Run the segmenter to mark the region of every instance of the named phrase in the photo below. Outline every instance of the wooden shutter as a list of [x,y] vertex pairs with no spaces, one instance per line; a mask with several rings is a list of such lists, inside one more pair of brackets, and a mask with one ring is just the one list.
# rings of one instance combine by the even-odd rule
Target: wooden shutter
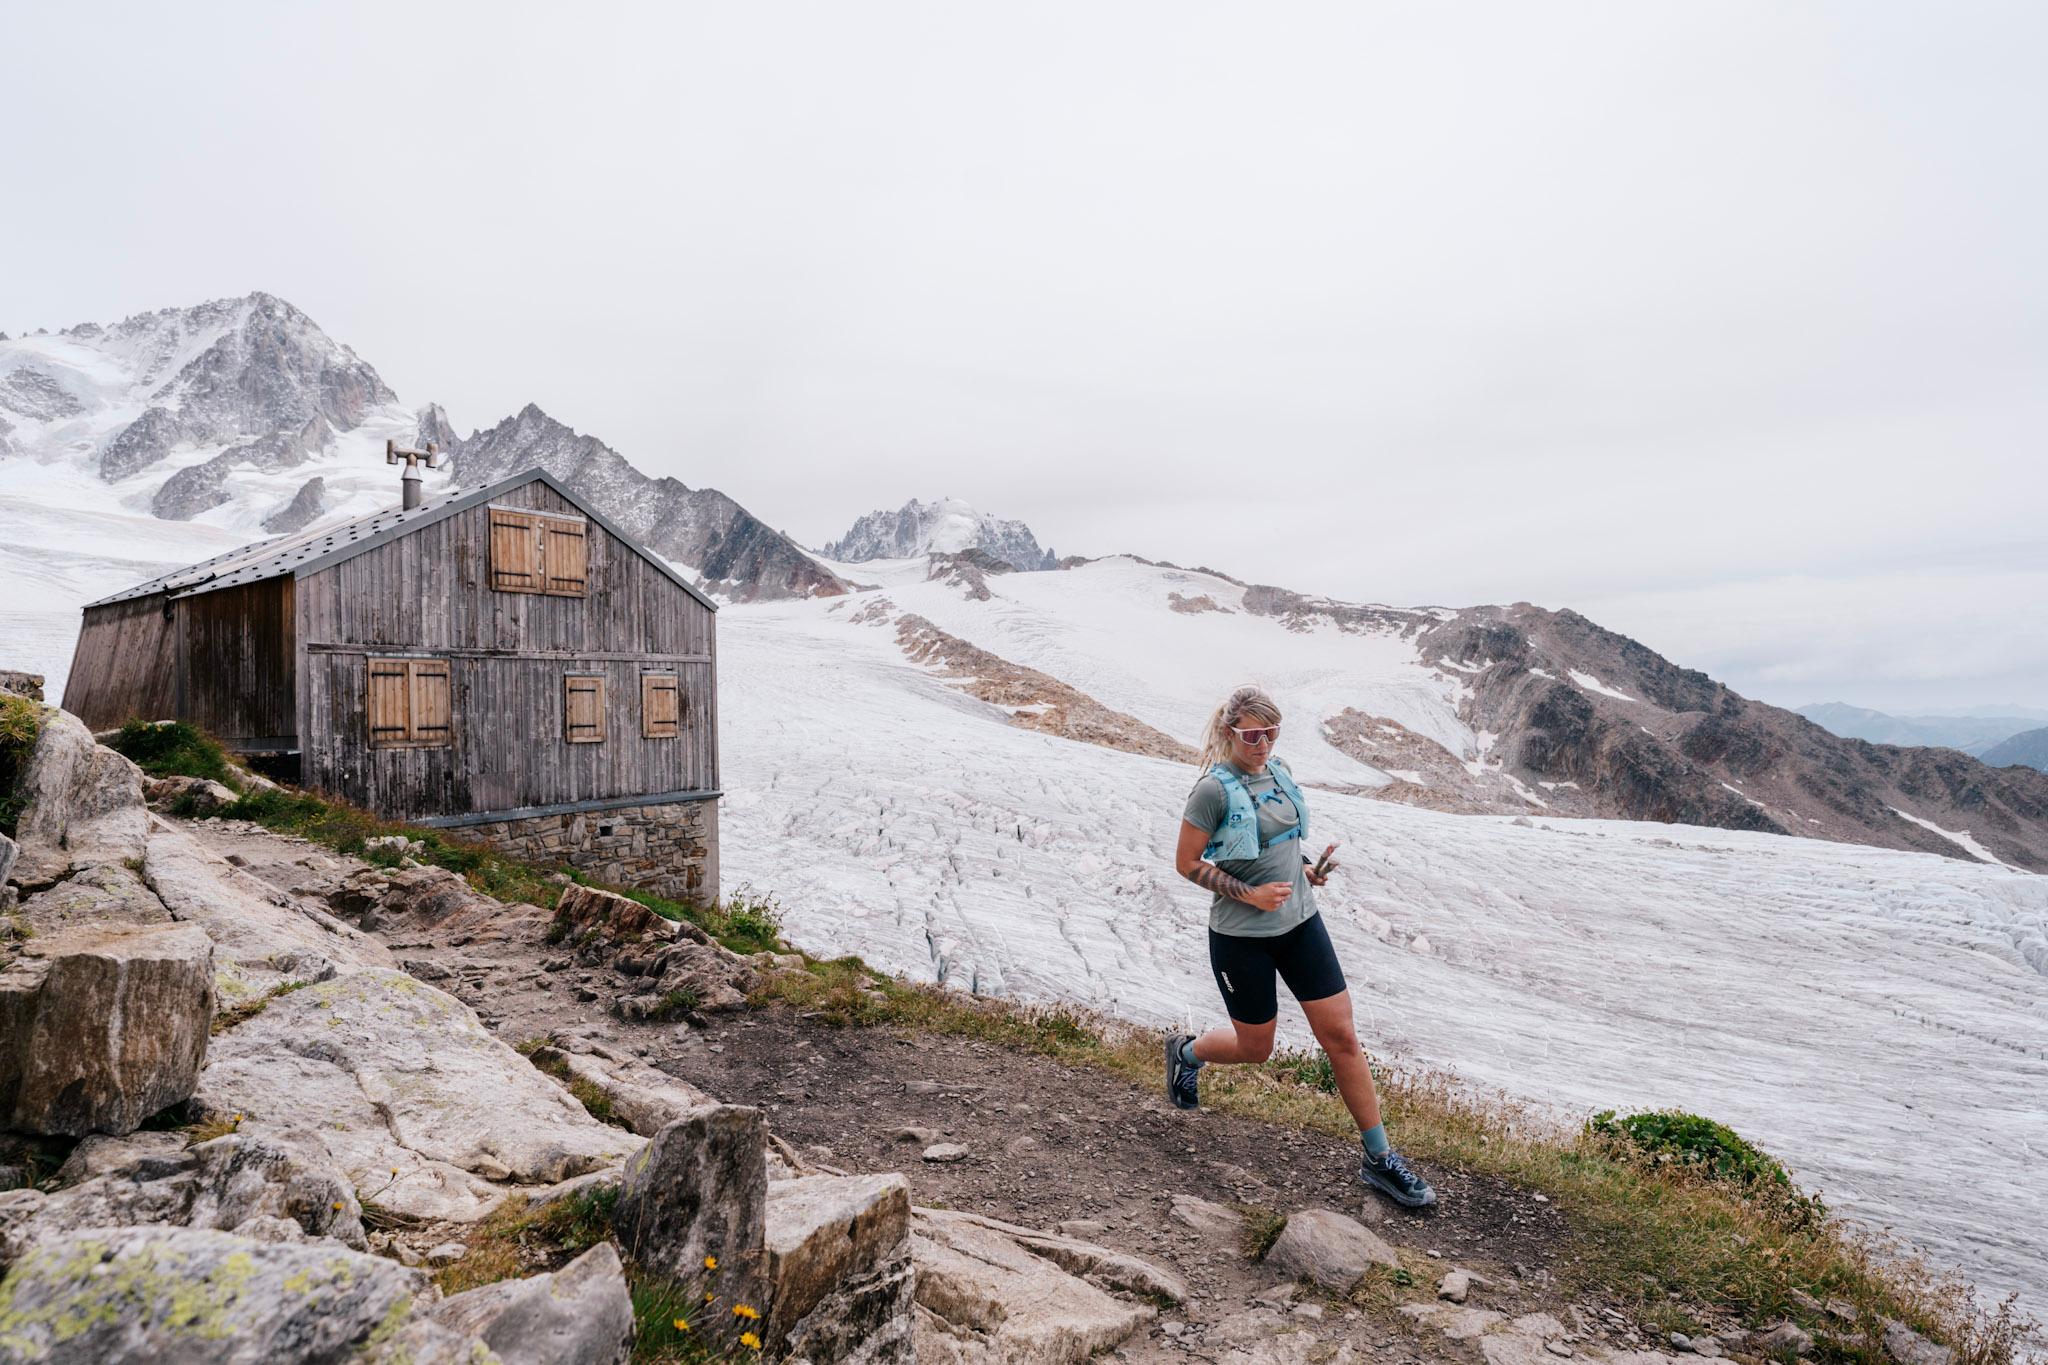
[[367,709],[369,742],[372,747],[402,747],[410,741],[410,707],[409,660],[370,659],[368,667],[368,686]]
[[565,678],[565,737],[569,743],[601,743],[606,737],[605,714],[605,678],[601,676],[571,675]]
[[540,593],[545,590],[546,581],[543,566],[543,536],[540,515],[491,507],[489,511],[491,587],[499,591]]
[[452,743],[452,695],[449,665],[444,659],[370,659],[368,665],[367,722],[371,748],[446,747]]
[[545,592],[550,595],[583,597],[586,593],[587,557],[586,523],[582,519],[547,516],[539,519],[544,541]]
[[642,688],[643,738],[674,738],[680,734],[680,681],[678,675],[649,673],[641,676]]
[[411,729],[410,738],[415,747],[442,747],[452,743],[452,702],[449,664],[442,660],[411,660],[409,666]]

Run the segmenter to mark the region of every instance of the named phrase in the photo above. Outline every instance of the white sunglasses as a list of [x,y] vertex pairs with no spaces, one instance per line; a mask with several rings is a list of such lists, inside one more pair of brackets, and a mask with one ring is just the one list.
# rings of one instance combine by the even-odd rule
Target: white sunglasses
[[1270,744],[1276,742],[1280,729],[1278,725],[1267,727],[1240,728],[1235,726],[1229,727],[1242,743],[1247,745]]

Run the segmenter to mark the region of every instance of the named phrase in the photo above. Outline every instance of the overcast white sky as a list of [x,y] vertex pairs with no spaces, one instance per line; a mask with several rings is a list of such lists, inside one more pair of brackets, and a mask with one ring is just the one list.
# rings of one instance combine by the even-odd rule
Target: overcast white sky
[[0,216],[0,328],[56,327],[262,288],[290,299],[372,363],[407,402],[441,401],[464,432],[534,401],[654,472],[717,488],[812,545],[869,509],[948,494],[1023,520],[1061,553],[1134,552],[1356,600],[1567,605],[1766,701],[1846,700],[1901,711],[2004,701],[2048,707],[2048,81],[2048,6],[2026,3],[1202,4],[1198,3],[445,5],[16,5],[0,53],[9,124]]

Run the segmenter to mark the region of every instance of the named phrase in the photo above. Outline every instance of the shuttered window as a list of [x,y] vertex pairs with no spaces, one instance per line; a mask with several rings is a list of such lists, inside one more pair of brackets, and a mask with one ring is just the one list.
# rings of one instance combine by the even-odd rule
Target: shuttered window
[[649,673],[641,675],[642,692],[643,738],[674,738],[680,734],[681,696],[678,675]]
[[605,696],[605,677],[590,675],[570,675],[565,678],[564,710],[565,738],[570,743],[601,743],[606,737]]
[[544,590],[543,542],[539,515],[491,507],[490,512],[490,570],[492,587],[497,590],[515,592],[539,592]]
[[549,595],[583,597],[586,590],[587,555],[586,525],[581,519],[542,517],[541,522],[544,540],[545,591]]
[[582,597],[587,593],[588,549],[587,523],[581,518],[490,507],[490,574],[492,587],[499,591]]
[[372,659],[368,661],[368,680],[366,706],[369,741],[372,748],[416,748],[445,747],[452,744],[452,694],[449,665],[444,659]]

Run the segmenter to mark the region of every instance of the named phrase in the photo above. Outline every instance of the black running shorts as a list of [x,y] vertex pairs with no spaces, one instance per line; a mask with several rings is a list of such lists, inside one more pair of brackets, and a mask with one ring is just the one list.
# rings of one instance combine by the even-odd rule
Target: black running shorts
[[1228,935],[1209,930],[1210,961],[1231,1019],[1253,1025],[1272,1022],[1277,1016],[1276,972],[1298,1001],[1316,1001],[1345,991],[1346,982],[1319,912],[1284,934],[1262,937]]

